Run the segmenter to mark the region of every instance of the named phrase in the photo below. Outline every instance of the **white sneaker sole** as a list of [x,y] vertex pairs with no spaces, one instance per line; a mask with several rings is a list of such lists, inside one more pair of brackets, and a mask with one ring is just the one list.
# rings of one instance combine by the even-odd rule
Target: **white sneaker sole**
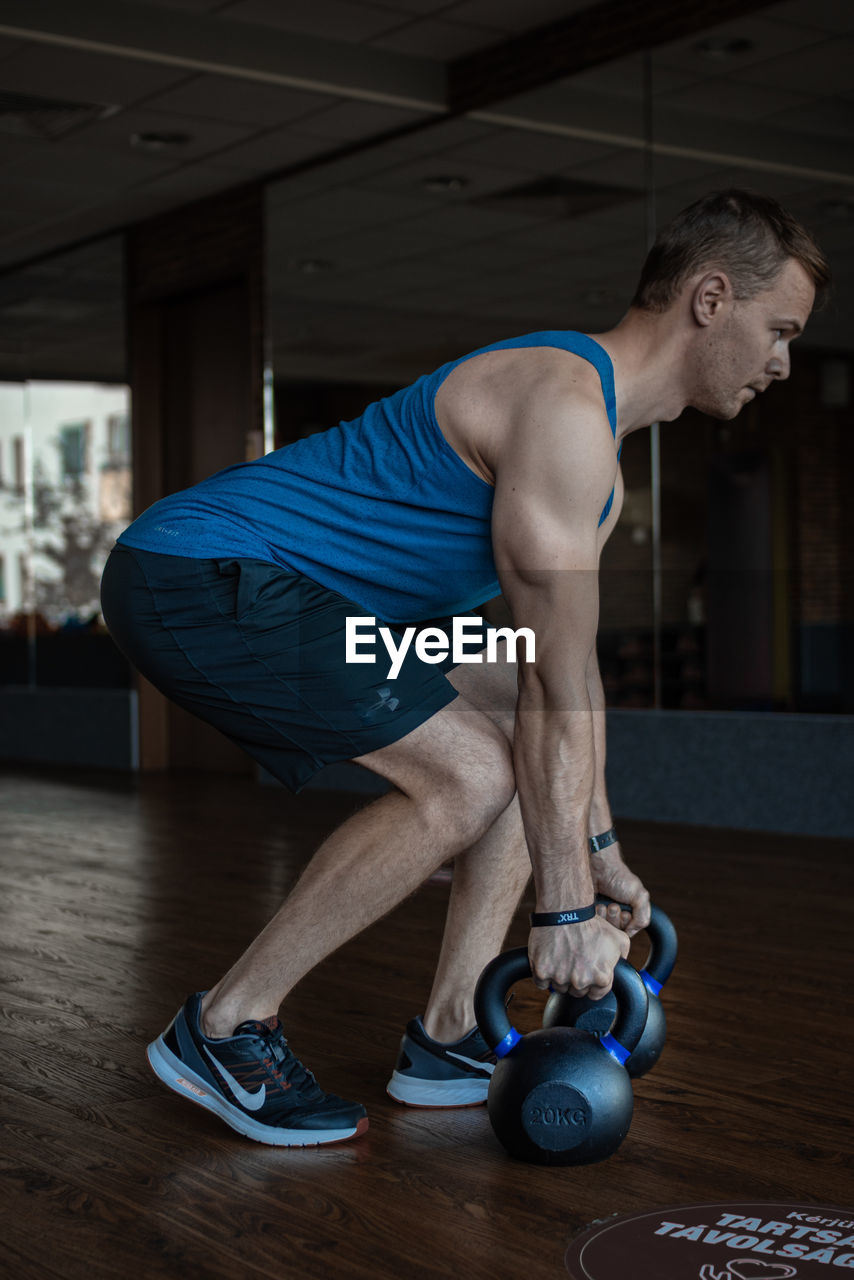
[[413,1107],[436,1108],[470,1107],[480,1105],[486,1101],[489,1084],[489,1079],[478,1078],[456,1081],[431,1081],[409,1077],[395,1070],[387,1085],[387,1094],[396,1101]]
[[355,1127],[340,1129],[301,1130],[280,1128],[255,1121],[212,1091],[210,1085],[178,1059],[160,1036],[147,1047],[147,1057],[152,1069],[161,1081],[181,1096],[213,1112],[233,1129],[244,1136],[269,1145],[295,1147],[324,1145],[342,1142],[366,1132],[369,1123],[367,1117],[361,1118]]

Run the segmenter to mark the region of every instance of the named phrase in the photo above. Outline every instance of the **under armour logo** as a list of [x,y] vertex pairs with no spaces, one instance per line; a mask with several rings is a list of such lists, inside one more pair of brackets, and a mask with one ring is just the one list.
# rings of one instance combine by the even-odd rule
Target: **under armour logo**
[[376,690],[378,701],[368,708],[369,711],[376,711],[384,708],[393,712],[399,705],[399,699],[392,696],[390,687],[386,686]]

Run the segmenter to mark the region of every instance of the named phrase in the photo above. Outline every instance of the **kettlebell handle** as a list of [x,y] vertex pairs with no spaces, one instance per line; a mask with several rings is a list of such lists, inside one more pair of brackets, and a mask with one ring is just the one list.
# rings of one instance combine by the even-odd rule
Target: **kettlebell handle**
[[[649,991],[657,996],[674,969],[678,953],[678,943],[676,931],[670,919],[662,909],[652,903],[650,921],[647,930],[650,944],[650,948],[646,963],[641,971],[641,976]],[[604,895],[597,895],[596,903],[610,905],[614,900]],[[630,904],[619,904],[623,910],[631,911]]]
[[[506,1056],[522,1038],[510,1022],[505,1007],[505,999],[509,990],[516,982],[531,977],[532,972],[527,950],[523,947],[510,950],[499,955],[486,966],[477,984],[474,1000],[475,1015],[480,1029],[489,1047],[500,1057]],[[613,984],[618,1010],[612,1032],[601,1040],[603,1047],[623,1064],[641,1040],[649,1011],[647,989],[639,974],[627,961],[620,959],[615,967]]]

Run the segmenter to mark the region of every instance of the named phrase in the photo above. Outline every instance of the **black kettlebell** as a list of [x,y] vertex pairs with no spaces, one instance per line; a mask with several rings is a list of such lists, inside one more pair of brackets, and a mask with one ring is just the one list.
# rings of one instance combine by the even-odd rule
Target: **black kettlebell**
[[[662,1051],[666,1036],[666,1019],[659,993],[671,974],[676,962],[678,945],[675,928],[663,910],[653,905],[648,932],[650,948],[646,963],[640,974],[649,995],[647,1020],[642,1037],[624,1065],[632,1079],[642,1076],[656,1064]],[[544,1027],[571,1026],[603,1036],[610,1030],[618,1010],[613,992],[599,1001],[554,992],[546,1004],[543,1021]]]
[[511,1026],[504,1006],[507,993],[514,983],[532,975],[527,950],[520,947],[497,956],[483,971],[475,992],[475,1013],[481,1032],[498,1059],[488,1088],[487,1109],[495,1134],[511,1155],[528,1162],[546,1164],[580,1164],[601,1161],[614,1153],[629,1130],[633,1108],[632,1084],[622,1064],[639,1040],[647,1017],[648,999],[646,989],[636,970],[625,961],[619,960],[614,973],[614,987],[617,997],[617,1016],[613,1032],[602,1037],[572,1027],[543,1028],[522,1036]]

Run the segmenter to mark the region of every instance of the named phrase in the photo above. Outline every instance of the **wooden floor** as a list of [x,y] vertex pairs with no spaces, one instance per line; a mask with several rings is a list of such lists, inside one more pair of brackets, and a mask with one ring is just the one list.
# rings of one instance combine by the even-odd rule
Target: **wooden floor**
[[[0,782],[3,1119],[0,1272],[13,1278],[181,1277],[279,1278],[560,1277],[569,1240],[593,1220],[617,1213],[709,1200],[791,1200],[854,1205],[852,1067],[854,847],[849,843],[622,822],[624,849],[680,931],[681,957],[665,993],[670,1036],[658,1069],[635,1085],[635,1122],[620,1151],[606,1163],[577,1169],[532,1167],[509,1159],[492,1135],[485,1108],[433,1114],[399,1107],[384,1092],[405,1021],[424,1007],[448,886],[435,879],[388,919],[349,944],[306,979],[285,1007],[286,1033],[325,1087],[366,1103],[372,1126],[364,1138],[336,1148],[285,1151],[255,1145],[167,1091],[149,1072],[143,1050],[191,990],[209,986],[272,912],[319,838],[358,802],[312,792],[297,799],[247,780],[154,777],[138,781],[71,773],[6,775]],[[543,997],[529,984],[517,988],[513,1021],[524,1030],[536,1026]],[[525,943],[521,912],[509,942]]]

